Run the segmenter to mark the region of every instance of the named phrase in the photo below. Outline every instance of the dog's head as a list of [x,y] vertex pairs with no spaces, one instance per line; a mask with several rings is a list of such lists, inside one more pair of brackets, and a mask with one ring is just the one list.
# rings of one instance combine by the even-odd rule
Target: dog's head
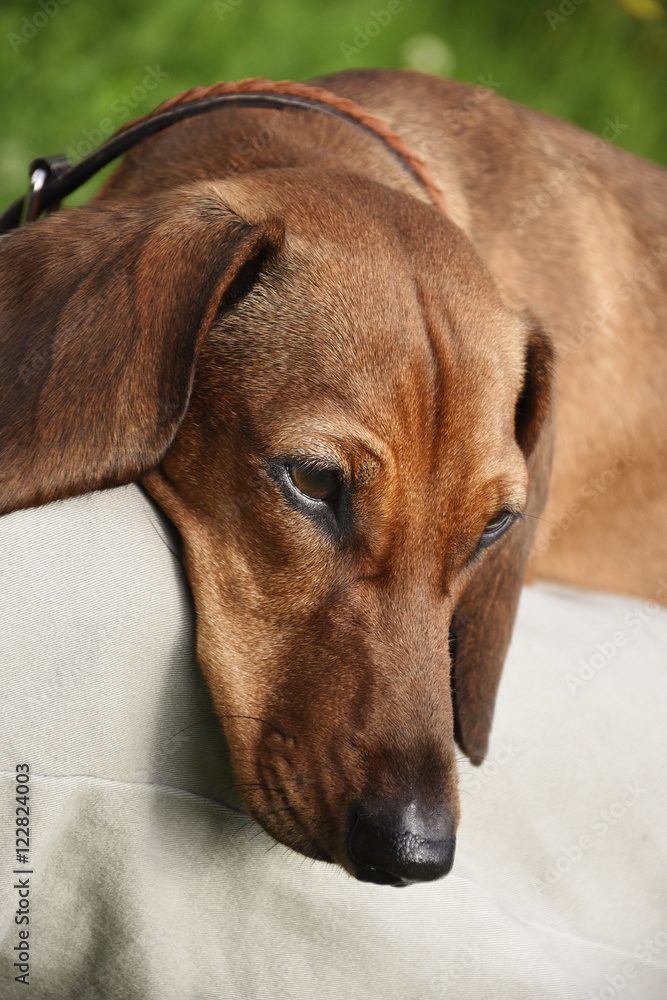
[[3,512],[142,478],[147,488],[179,529],[197,616],[198,657],[228,741],[238,787],[250,812],[277,839],[310,857],[336,861],[359,879],[392,885],[437,878],[451,868],[459,812],[454,740],[477,763],[485,754],[495,696],[538,512],[545,501],[550,450],[551,351],[544,333],[506,308],[476,252],[457,227],[424,204],[369,181],[328,171],[274,170],[221,183],[203,183],[144,200],[102,202],[55,215],[0,240],[0,508]]

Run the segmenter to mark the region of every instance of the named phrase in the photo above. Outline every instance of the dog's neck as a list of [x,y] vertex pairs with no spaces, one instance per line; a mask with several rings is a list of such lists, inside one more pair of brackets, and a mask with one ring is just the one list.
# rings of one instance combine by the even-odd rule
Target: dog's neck
[[179,123],[227,107],[315,112],[336,118],[373,137],[374,141],[383,147],[417,183],[436,208],[447,215],[447,205],[442,191],[431,170],[414,148],[382,119],[372,114],[357,103],[323,88],[295,82],[250,79],[242,81],[217,83],[211,86],[194,88],[173,97],[148,114],[124,125],[99,148],[74,166],[64,157],[39,158],[30,165],[31,183],[27,196],[10,207],[0,219],[0,233],[33,220],[46,209],[58,207],[62,198],[76,190],[114,159]]
[[[168,112],[208,101],[213,102],[222,101],[241,107],[263,107],[282,110],[299,108],[332,115],[351,123],[372,135],[384,145],[414,177],[424,189],[435,206],[447,215],[446,203],[442,191],[431,170],[414,148],[393,130],[387,122],[367,110],[357,103],[321,87],[290,81],[274,81],[259,78],[233,82],[218,83],[212,86],[194,88],[166,101],[153,112],[122,127],[118,134],[138,126]],[[211,108],[220,106],[212,103]]]

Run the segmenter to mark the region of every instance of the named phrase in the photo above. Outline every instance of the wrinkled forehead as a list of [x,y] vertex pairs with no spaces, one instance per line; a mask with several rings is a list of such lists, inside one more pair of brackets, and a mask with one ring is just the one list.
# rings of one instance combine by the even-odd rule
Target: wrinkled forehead
[[[296,172],[273,171],[290,174],[290,182],[263,193],[263,211],[272,210],[284,220],[287,239],[279,255],[272,260],[254,292],[242,303],[217,336],[233,338],[243,381],[264,381],[263,404],[267,404],[272,391],[281,397],[281,410],[290,397],[302,407],[305,400],[344,404],[360,422],[372,422],[380,433],[388,434],[399,410],[405,422],[424,425],[445,399],[450,410],[478,411],[477,422],[486,422],[482,401],[492,395],[509,419],[522,382],[525,333],[521,321],[504,306],[490,276],[469,241],[453,223],[428,206],[371,182],[336,174],[305,179]],[[247,193],[237,208],[248,214]]]

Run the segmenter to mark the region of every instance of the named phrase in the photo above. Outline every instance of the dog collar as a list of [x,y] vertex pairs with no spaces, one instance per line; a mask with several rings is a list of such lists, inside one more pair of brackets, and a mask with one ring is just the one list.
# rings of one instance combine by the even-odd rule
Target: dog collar
[[190,89],[168,100],[146,115],[124,125],[95,151],[73,165],[65,156],[40,157],[32,161],[29,168],[30,186],[26,195],[15,202],[0,217],[0,234],[23,224],[36,220],[42,212],[59,208],[62,199],[80,187],[106,165],[133,148],[143,140],[160,132],[178,122],[229,105],[271,108],[302,108],[321,111],[349,121],[373,135],[401,162],[404,167],[425,190],[434,206],[446,215],[447,209],[445,198],[430,169],[416,151],[385,122],[354,102],[321,88],[289,81],[273,81],[257,78]]

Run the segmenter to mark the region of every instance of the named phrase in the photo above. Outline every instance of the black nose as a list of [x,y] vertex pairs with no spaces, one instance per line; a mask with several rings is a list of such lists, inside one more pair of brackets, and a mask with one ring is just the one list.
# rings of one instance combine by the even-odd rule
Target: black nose
[[456,840],[453,821],[449,813],[439,814],[435,819],[425,819],[414,801],[406,808],[396,809],[363,800],[352,805],[349,813],[347,849],[357,879],[383,885],[402,886],[441,878],[449,872],[453,864]]

